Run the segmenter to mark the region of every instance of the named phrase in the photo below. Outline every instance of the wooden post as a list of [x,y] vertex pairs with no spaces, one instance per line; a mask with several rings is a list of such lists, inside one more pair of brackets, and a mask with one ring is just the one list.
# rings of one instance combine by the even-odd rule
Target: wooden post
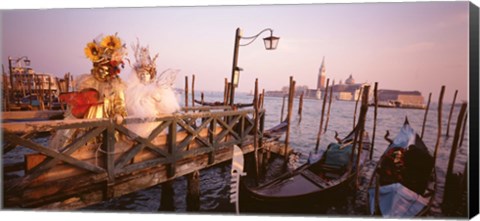
[[[9,79],[5,73],[3,73],[3,85],[5,90],[5,94],[4,94],[6,105],[5,104],[6,110],[6,111],[10,111],[10,99],[11,97],[9,85],[10,82],[9,81],[8,83]],[[2,66],[2,70],[4,68],[3,64]]]
[[441,90],[438,103],[438,110],[437,121],[438,125],[437,134],[437,138],[434,153],[434,164],[433,164],[435,168],[437,155],[438,151],[438,148],[440,144],[441,132],[441,124],[442,114],[443,98],[445,90],[445,86],[443,85],[441,88]]
[[261,95],[260,105],[260,109],[263,109],[264,107],[264,101],[265,93],[265,89],[262,89],[262,95],[261,93],[262,97]]
[[334,82],[332,82],[332,85],[330,87],[330,91],[328,108],[326,120],[324,132],[324,134],[327,130],[329,121],[330,111],[331,105],[333,94],[333,90]]
[[447,169],[447,176],[452,173],[457,150],[459,146],[459,143],[461,135],[462,125],[464,121],[466,113],[467,107],[467,103],[463,103],[461,107],[461,109],[459,113],[456,126],[454,138],[451,149],[450,156]]
[[293,76],[290,76],[290,81],[289,96],[288,101],[287,120],[287,128],[285,142],[285,148],[284,152],[285,162],[286,164],[288,161],[288,150],[289,140],[291,121],[292,110],[294,98],[295,90],[295,81],[293,80]]
[[48,76],[48,90],[49,102],[48,109],[51,110],[52,110],[53,97],[51,96],[53,95],[52,91],[51,80],[51,76]]
[[326,102],[328,93],[329,83],[329,78],[327,78],[326,89],[325,89],[323,101],[322,108],[320,123],[318,132],[317,137],[315,149],[316,154],[317,153],[319,148],[320,140],[322,132],[323,124],[324,115]]
[[432,93],[429,93],[429,96],[426,109],[425,112],[422,128],[421,134],[421,138],[423,138],[425,126],[426,124],[427,116],[431,100],[431,97]]
[[465,116],[463,124],[462,132],[460,142],[459,147],[461,147],[464,139],[466,126],[467,124],[468,113],[466,113]]
[[187,211],[199,211],[200,207],[200,175],[198,170],[197,170],[192,173],[187,175],[187,184],[188,188],[187,197],[186,202],[187,200]]
[[193,74],[192,77],[192,107],[196,106],[195,105],[195,93],[194,89],[195,81],[195,74]]
[[[355,107],[353,119],[353,126],[352,128],[354,129],[356,125],[356,115],[357,111],[358,103],[360,99],[361,93],[362,95],[363,87],[361,87],[359,92],[359,96],[358,96],[356,101],[355,103]],[[354,98],[355,100],[355,96],[354,94]]]
[[45,110],[44,101],[44,91],[43,76],[39,75],[36,76],[38,76],[37,81],[39,84],[39,92],[40,96],[39,103],[39,108],[41,111]]
[[298,123],[299,125],[302,119],[302,115],[303,101],[304,92],[302,90],[302,92],[299,99],[299,107],[298,111],[299,119]]
[[377,122],[378,96],[378,82],[375,82],[374,87],[374,119],[372,136],[372,140],[370,149],[369,154],[369,160],[372,160],[373,156],[375,140],[376,126]]
[[[370,86],[366,85],[365,87],[364,85],[364,90],[362,96],[362,103],[360,112],[359,121],[360,129],[358,137],[358,148],[356,164],[356,173],[357,171],[356,180],[356,188],[357,190],[359,186],[360,170],[360,164],[361,156],[363,148],[363,137],[367,112],[368,110],[368,102],[369,98],[368,98]],[[353,145],[352,152],[354,152],[355,145],[354,147]]]
[[176,150],[177,140],[176,142],[177,134],[177,119],[173,118],[171,123],[168,128],[167,140],[167,144],[168,152],[171,156],[171,161],[167,166],[167,177],[170,178],[174,176],[175,174],[176,166],[175,168],[176,160]]
[[379,183],[380,178],[379,174],[375,171],[374,170],[375,176],[375,187],[374,210],[374,215],[378,215],[377,216],[381,214],[379,203],[379,191],[380,181]]
[[280,122],[283,122],[283,116],[284,112],[285,100],[286,96],[284,94],[283,98],[281,111]]
[[253,101],[254,107],[254,126],[253,130],[254,136],[254,145],[255,171],[255,175],[257,182],[259,178],[259,168],[258,163],[259,165],[258,150],[258,115],[259,117],[258,110],[258,77],[255,81],[254,96],[254,103]]
[[204,92],[201,92],[201,102],[203,106],[204,100]]
[[230,92],[232,88],[232,83],[228,82],[230,83],[227,83],[227,92],[228,90],[227,97],[227,103],[225,105],[229,104],[231,102],[229,101],[231,98],[231,92]]
[[185,95],[185,107],[188,107],[188,76],[185,76],[185,93],[184,91]]
[[161,184],[162,185],[161,200],[159,211],[173,211],[175,210],[174,205],[174,195],[173,184],[173,180],[169,180]]
[[228,82],[227,78],[225,78],[224,93],[224,105],[226,105],[228,101],[228,96],[229,92],[228,89],[229,91],[228,86]]
[[451,191],[456,191],[457,186],[452,183],[454,178],[453,171],[454,163],[456,156],[457,150],[459,146],[459,142],[460,140],[462,127],[467,109],[467,103],[463,103],[460,111],[458,117],[453,141],[449,159],[445,181],[445,186],[443,198],[445,203],[447,203],[444,199],[451,199],[451,197],[454,192]]
[[449,136],[449,130],[450,126],[451,118],[454,108],[456,100],[457,94],[458,94],[458,90],[455,90],[453,102],[452,102],[450,111],[447,124],[447,128],[446,135],[448,139]]

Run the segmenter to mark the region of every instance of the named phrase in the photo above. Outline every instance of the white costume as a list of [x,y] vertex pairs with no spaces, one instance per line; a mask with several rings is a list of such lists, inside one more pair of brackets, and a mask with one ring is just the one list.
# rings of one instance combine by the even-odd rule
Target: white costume
[[132,46],[136,61],[132,68],[132,71],[128,79],[128,86],[126,92],[126,105],[129,118],[139,118],[146,119],[149,123],[131,124],[127,124],[127,128],[136,134],[142,137],[147,138],[150,134],[161,122],[152,122],[157,117],[167,114],[171,114],[180,110],[180,106],[175,92],[172,88],[177,74],[179,70],[168,69],[160,74],[157,78],[156,73],[155,60],[158,56],[158,53],[153,59],[150,57],[148,47],[140,47],[138,43]]

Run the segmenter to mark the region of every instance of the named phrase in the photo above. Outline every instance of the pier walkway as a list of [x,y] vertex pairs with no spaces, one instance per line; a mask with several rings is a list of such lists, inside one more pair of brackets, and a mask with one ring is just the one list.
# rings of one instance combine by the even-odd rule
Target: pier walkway
[[[154,120],[127,118],[119,125],[108,119],[68,120],[42,120],[28,121],[13,112],[2,112],[3,159],[9,155],[15,155],[22,160],[3,162],[3,208],[75,209],[98,203],[116,197],[144,189],[205,168],[230,160],[232,156],[233,145],[239,145],[245,154],[254,151],[254,109],[232,110],[228,107],[197,107],[184,109],[182,113],[160,117]],[[283,153],[284,145],[264,135],[265,110],[259,110],[258,149],[279,153]],[[48,137],[63,130],[68,130],[78,135],[59,148],[49,147],[47,142],[37,142],[38,137]],[[158,123],[148,138],[139,137],[127,128],[130,123]],[[55,112],[38,112],[30,112],[30,117],[51,117]],[[29,115],[25,111],[22,115]]]

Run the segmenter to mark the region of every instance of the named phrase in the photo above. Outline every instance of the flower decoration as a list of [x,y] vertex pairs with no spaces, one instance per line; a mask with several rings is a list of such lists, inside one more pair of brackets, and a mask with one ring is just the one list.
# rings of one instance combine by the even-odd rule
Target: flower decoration
[[104,37],[100,43],[94,40],[94,41],[88,43],[84,50],[87,57],[92,61],[93,65],[91,72],[97,80],[104,81],[109,81],[113,79],[118,78],[118,74],[120,73],[120,67],[123,68],[124,64],[123,59],[126,55],[125,45],[122,45],[122,41],[115,34]]
[[102,40],[101,45],[102,47],[107,48],[112,50],[116,50],[121,48],[122,47],[120,39],[114,35],[109,35]]

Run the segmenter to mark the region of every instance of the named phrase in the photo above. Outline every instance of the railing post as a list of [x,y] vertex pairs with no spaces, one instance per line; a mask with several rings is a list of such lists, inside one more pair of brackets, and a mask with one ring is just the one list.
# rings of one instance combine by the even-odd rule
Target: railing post
[[107,172],[108,177],[106,189],[106,198],[109,199],[114,197],[114,193],[112,188],[111,187],[115,182],[114,162],[115,140],[115,132],[113,119],[112,119],[104,124],[106,124],[106,130],[104,130],[103,135],[102,150],[104,151],[105,155],[104,159],[105,164],[105,168]]
[[175,175],[176,153],[176,141],[177,123],[177,119],[174,117],[171,122],[170,126],[169,127],[169,132],[167,137],[168,149],[168,153],[170,154],[169,158],[171,159],[169,164],[167,168],[167,177],[172,177]]
[[209,165],[214,163],[215,161],[215,152],[217,144],[215,140],[216,125],[217,123],[216,117],[212,116],[211,115],[212,120],[209,127],[209,140],[211,144],[213,149],[212,150],[209,154],[208,163]]
[[240,119],[240,123],[238,128],[238,132],[240,135],[241,140],[239,144],[239,146],[243,146],[243,141],[244,141],[246,136],[245,131],[245,119],[247,116],[247,114],[243,114],[243,115]]

